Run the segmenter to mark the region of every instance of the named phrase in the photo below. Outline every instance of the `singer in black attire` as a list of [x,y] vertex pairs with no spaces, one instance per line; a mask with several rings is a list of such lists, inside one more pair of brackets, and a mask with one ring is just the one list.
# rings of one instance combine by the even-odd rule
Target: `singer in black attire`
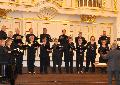
[[64,28],[62,31],[62,35],[59,36],[58,42],[60,42],[60,45],[63,46],[63,49],[61,53],[61,57],[63,57],[63,52],[64,54],[64,61],[65,63],[67,56],[68,58],[68,53],[66,48],[68,47],[66,47],[68,44],[68,36],[66,34],[66,30]]
[[91,41],[87,43],[86,48],[87,49],[86,56],[86,72],[90,71],[89,70],[89,67],[91,61],[92,68],[92,72],[95,72],[95,64],[94,66],[96,56],[96,52],[97,46],[95,41],[95,37],[93,36],[91,36],[90,40]]
[[7,56],[9,60],[8,61],[9,64],[8,64],[6,72],[8,80],[10,81],[10,85],[15,85],[16,74],[15,71],[15,62],[16,64],[14,53],[15,55],[16,51],[15,52],[12,46],[12,39],[8,38],[6,41],[6,46],[5,47],[7,52],[6,56]]
[[[50,49],[50,42],[52,42],[51,36],[48,34],[47,33],[47,28],[43,28],[43,34],[40,34],[40,43],[42,43],[42,40],[46,38],[46,43],[49,47]],[[47,63],[49,67],[50,65],[50,58],[51,57],[48,57],[48,62]],[[49,53],[48,51],[47,55],[48,53],[48,56],[49,56]]]
[[34,36],[34,39],[37,43],[38,38],[33,34],[33,29],[31,27],[29,30],[30,33],[26,35],[26,42],[30,43],[30,38],[29,40],[30,36]]
[[35,65],[34,66],[35,60],[35,56],[37,48],[36,44],[37,44],[39,43],[35,41],[35,37],[36,36],[32,35],[29,37],[29,41],[31,42],[28,43],[27,50],[27,61],[28,73],[33,73],[31,74],[35,73],[34,69]]
[[13,47],[16,51],[17,50],[19,51],[14,55],[16,58],[16,71],[18,74],[22,74],[23,60],[23,55],[24,53],[22,47],[23,43],[22,40],[23,36],[21,35],[20,34],[20,30],[18,29],[16,29],[16,34],[13,35],[13,45],[14,43]]
[[73,50],[75,50],[75,47],[73,42],[72,41],[72,37],[69,37],[68,40],[68,44],[66,46],[67,56],[63,59],[65,59],[64,62],[65,60],[65,65],[66,73],[73,73],[73,57],[74,55]]
[[109,38],[106,34],[106,31],[103,31],[103,35],[99,37],[98,44],[100,44],[100,47],[102,45],[102,41],[105,40],[106,40],[106,45],[107,47],[109,43],[110,45],[110,36]]
[[83,69],[84,55],[84,51],[85,53],[86,48],[82,42],[83,42],[81,38],[78,39],[78,44],[76,46],[76,66],[78,74],[79,72],[83,73],[82,69]]
[[[98,53],[100,54],[99,61],[99,63],[107,63],[108,61],[108,59],[104,59],[103,56],[104,55],[108,53],[109,49],[108,45],[106,45],[107,41],[105,39],[104,41],[103,39],[102,44],[98,49]],[[106,73],[107,71],[105,67],[101,68],[101,73]]]
[[61,74],[61,70],[62,60],[61,53],[63,49],[63,47],[59,44],[58,43],[58,39],[56,39],[55,38],[54,43],[52,46],[53,51],[52,54],[53,67],[54,68],[52,69],[54,74],[56,71],[56,65],[58,65],[59,74],[60,72]]
[[42,74],[43,73],[47,74],[48,72],[47,68],[48,66],[48,59],[49,55],[48,57],[50,48],[49,45],[48,46],[47,42],[45,37],[42,41],[43,44],[40,46],[40,56],[39,54],[40,60],[40,73]]

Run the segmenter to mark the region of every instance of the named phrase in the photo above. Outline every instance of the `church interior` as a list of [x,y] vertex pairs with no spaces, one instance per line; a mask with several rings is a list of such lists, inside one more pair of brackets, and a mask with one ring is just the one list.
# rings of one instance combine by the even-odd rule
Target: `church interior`
[[[94,35],[97,46],[97,53],[95,61],[97,64],[99,61],[99,56],[98,49],[100,46],[98,43],[99,38],[103,33],[103,31],[106,31],[106,35],[110,38],[110,41],[109,48],[113,42],[116,40],[119,46],[120,44],[120,0],[0,0],[0,29],[3,25],[7,27],[6,31],[7,35],[9,31],[12,31],[14,35],[16,31],[14,30],[19,29],[22,36],[27,36],[25,35],[29,34],[29,29],[32,28],[33,30],[33,34],[39,38],[40,38],[40,34],[44,33],[43,32],[43,28],[47,28],[47,33],[50,35],[53,40],[56,38],[58,39],[61,34],[62,34],[62,30],[65,29],[66,31],[66,35],[71,36],[73,39],[73,43],[75,43],[75,37],[77,37],[80,31],[81,33],[82,31],[82,36],[87,40],[85,41],[89,42],[92,35],[93,37]],[[67,85],[108,85],[107,78],[107,74],[100,74],[99,72],[87,74],[88,73],[82,74],[75,74],[77,73],[69,74],[64,73],[60,74],[53,74],[41,75],[38,73],[34,74],[36,75],[31,75],[27,74],[27,69],[26,71],[27,63],[27,52],[25,49],[23,57],[23,74],[17,76],[15,85]],[[38,72],[40,65],[39,59],[40,49],[36,49],[35,65],[36,69]],[[76,57],[75,52],[74,50],[73,63],[73,67],[77,66],[76,65]],[[52,61],[52,53],[49,54],[50,58],[50,64],[51,68],[53,66]],[[23,43],[26,43],[26,37],[23,37]],[[50,42],[50,46],[51,46],[55,43],[54,42]],[[113,85],[116,85],[113,78]],[[62,65],[62,66],[64,70],[64,61]],[[84,64],[85,66],[86,59],[85,57]],[[6,84],[4,85],[8,85],[10,84]],[[40,40],[37,41],[40,42]]]

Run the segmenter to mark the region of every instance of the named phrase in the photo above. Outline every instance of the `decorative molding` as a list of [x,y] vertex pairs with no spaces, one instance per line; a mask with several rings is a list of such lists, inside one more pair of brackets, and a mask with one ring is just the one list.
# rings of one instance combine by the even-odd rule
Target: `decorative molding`
[[96,21],[96,16],[94,15],[80,15],[81,21],[81,22],[90,23],[95,23]]
[[117,0],[114,0],[114,10],[116,14],[117,12]]
[[39,10],[38,17],[43,20],[49,20],[56,16],[58,12],[55,8],[51,7],[43,7],[43,8]]
[[8,12],[9,13],[11,10],[6,9],[8,10],[4,9],[1,9],[0,7],[0,17],[5,18],[6,18]]

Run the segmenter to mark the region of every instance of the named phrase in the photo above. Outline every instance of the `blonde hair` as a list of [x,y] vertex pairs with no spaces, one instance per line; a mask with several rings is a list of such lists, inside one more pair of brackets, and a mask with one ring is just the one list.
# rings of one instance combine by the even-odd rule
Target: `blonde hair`
[[54,38],[54,42],[57,41],[59,40],[56,38]]
[[116,49],[117,47],[117,45],[114,41],[111,46],[111,49]]
[[8,46],[10,41],[12,42],[12,39],[8,39],[5,41],[5,45]]

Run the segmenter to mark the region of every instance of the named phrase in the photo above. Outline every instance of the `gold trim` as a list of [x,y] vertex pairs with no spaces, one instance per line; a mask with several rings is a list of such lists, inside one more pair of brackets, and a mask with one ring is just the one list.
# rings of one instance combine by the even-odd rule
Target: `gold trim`
[[105,10],[106,6],[105,8],[106,2],[106,0],[102,0],[102,10],[105,11]]
[[117,0],[114,0],[114,12],[117,13]]
[[96,21],[96,16],[94,15],[80,15],[81,21],[81,22],[90,23],[95,23]]
[[5,18],[7,17],[7,13],[8,13],[12,10],[6,9],[1,9],[0,7],[0,17]]
[[[71,20],[47,20],[51,22],[56,22],[69,23],[71,22],[76,23],[83,23],[79,20],[77,21]],[[7,17],[9,18],[4,18],[6,19],[10,18],[8,19],[19,20],[32,20],[45,21],[39,18],[17,18]],[[104,22],[100,23],[94,22],[96,23],[91,23],[94,24],[105,24],[112,25],[114,23],[108,23]],[[88,24],[89,24],[89,23],[88,22]]]

